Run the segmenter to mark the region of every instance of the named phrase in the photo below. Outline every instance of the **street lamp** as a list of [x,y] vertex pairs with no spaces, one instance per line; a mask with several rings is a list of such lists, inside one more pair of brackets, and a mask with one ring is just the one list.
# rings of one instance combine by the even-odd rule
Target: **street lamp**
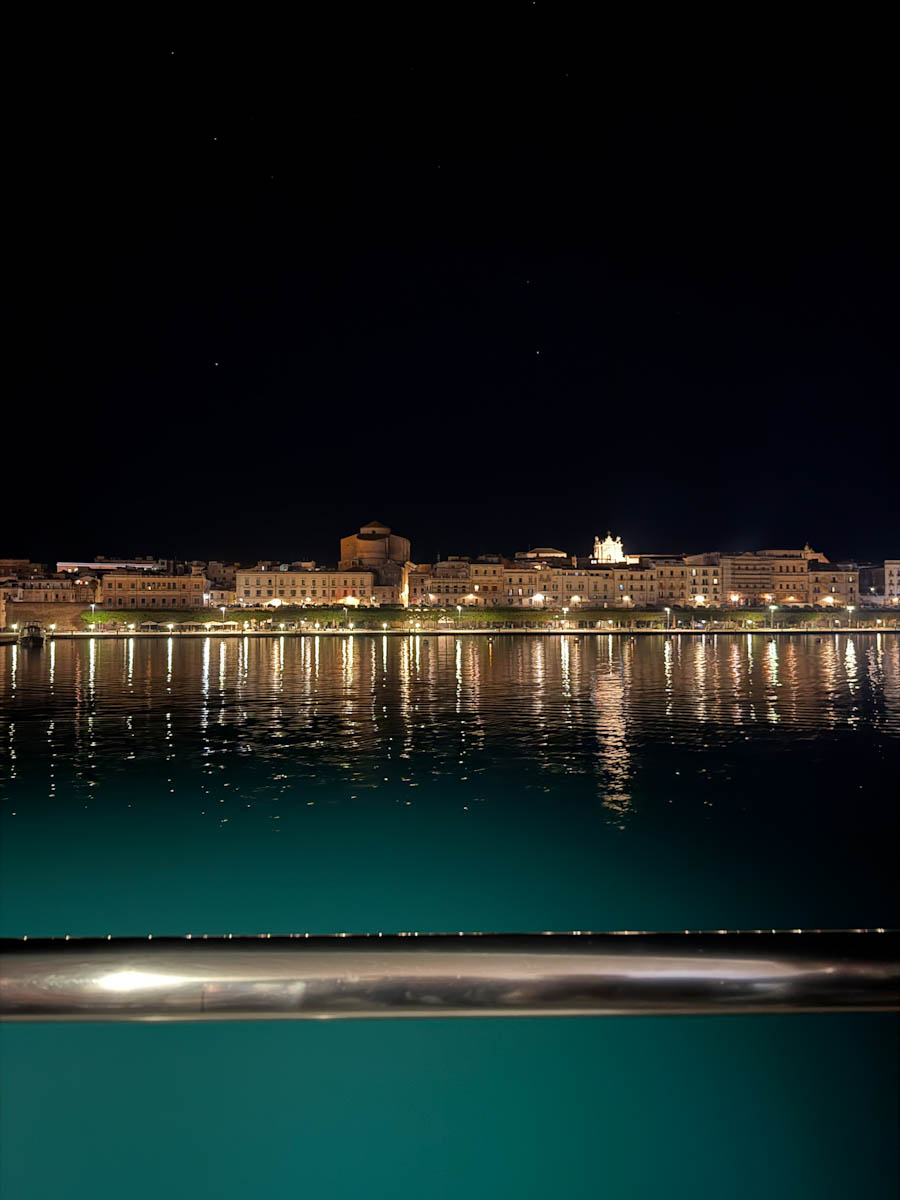
[[847,605],[848,617],[848,626],[852,624],[852,614],[855,610],[855,606],[851,605]]
[[774,627],[775,618],[774,615],[778,607],[778,606],[774,604],[770,604],[768,607],[771,615],[770,619],[771,623],[771,627],[775,628]]
[[567,616],[569,611],[568,607],[563,607],[562,611],[564,620],[564,624],[567,625]]
[[671,609],[670,607],[664,607],[664,611],[666,615],[666,626],[667,630],[670,627]]
[[345,627],[348,623],[348,611],[346,606],[343,606],[343,610],[345,623]]
[[456,606],[458,614],[458,619],[461,623],[461,618],[462,606],[458,604]]
[[225,621],[226,608],[226,605],[222,605],[221,604],[220,609],[222,613],[223,625]]
[[92,615],[91,619],[92,627],[94,623],[94,621],[95,603],[93,601],[90,606]]

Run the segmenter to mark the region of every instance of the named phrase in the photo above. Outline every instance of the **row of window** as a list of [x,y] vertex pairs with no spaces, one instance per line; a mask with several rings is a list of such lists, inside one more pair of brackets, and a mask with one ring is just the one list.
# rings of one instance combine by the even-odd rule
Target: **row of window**
[[[344,595],[364,597],[369,594],[366,588],[350,587],[346,589],[330,588],[332,598],[339,592]],[[292,597],[298,597],[298,589],[278,589],[278,597],[284,597],[287,593]],[[318,592],[316,588],[312,588],[307,592],[300,590],[299,599],[306,597],[317,598]],[[257,588],[254,595],[261,598],[264,594],[271,597],[275,594],[272,588],[262,589]],[[253,589],[243,588],[243,594],[245,598],[251,597]],[[327,596],[329,589],[322,587],[321,592],[322,597]]]
[[[151,582],[141,581],[140,590],[158,591],[163,590],[187,590],[200,591],[203,585],[201,581],[196,581],[176,583],[163,582],[159,581]],[[122,581],[104,580],[103,587],[107,590],[126,590],[135,591],[137,587],[135,582],[129,582],[127,590]]]
[[138,597],[119,597],[111,598],[117,607],[127,606],[132,607],[140,606],[161,607],[169,607],[186,606],[190,603],[193,607],[194,601],[187,597],[167,596],[161,594],[152,598],[140,597],[138,602]]
[[318,575],[298,578],[294,577],[274,581],[271,577],[264,580],[260,578],[243,576],[238,577],[238,586],[244,588],[264,583],[270,588],[276,583],[281,586],[297,587],[308,590],[319,584],[327,586],[364,586],[371,582],[371,576],[345,578],[341,579],[335,576]]

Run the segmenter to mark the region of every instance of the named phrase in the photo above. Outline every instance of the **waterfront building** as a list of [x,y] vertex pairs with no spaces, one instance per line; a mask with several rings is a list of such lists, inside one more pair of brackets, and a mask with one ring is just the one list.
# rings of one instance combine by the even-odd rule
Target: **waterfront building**
[[865,605],[884,603],[885,581],[885,568],[884,563],[858,563],[860,604]]
[[[803,605],[821,603],[828,590],[822,590],[823,580],[813,580],[811,572],[816,571],[823,575],[830,562],[825,555],[815,551],[807,544],[801,549],[771,549],[735,554],[721,554],[717,556],[721,570],[722,595],[730,606],[749,606],[774,603],[780,605]],[[835,583],[841,591],[848,591],[852,583],[856,595],[857,572],[853,571],[854,580],[842,579],[847,572],[834,568],[836,575]]]
[[342,570],[364,569],[375,574],[374,597],[378,603],[401,604],[405,606],[408,602],[408,581],[411,547],[409,540],[393,533],[389,527],[378,521],[372,521],[362,526],[358,533],[341,538],[338,568]]
[[41,578],[21,578],[0,586],[6,600],[15,603],[41,604],[68,603],[86,606],[97,600],[97,581],[92,579],[80,579],[74,580],[66,576],[56,576]]
[[236,589],[208,581],[208,590],[204,595],[204,601],[207,606],[213,608],[230,607],[237,603]]
[[809,603],[829,607],[845,607],[849,605],[859,605],[858,581],[858,571],[850,564],[834,564],[824,567],[820,564],[811,564],[809,579]]
[[312,560],[290,564],[273,565],[262,563],[253,569],[239,568],[236,577],[237,603],[244,607],[295,605],[317,606],[334,605],[366,606],[379,602],[376,592],[376,575],[370,570],[319,568]]
[[148,609],[199,608],[204,605],[203,595],[209,591],[207,578],[199,573],[188,576],[162,572],[153,573],[140,568],[112,570],[107,571],[99,582],[98,603],[107,608]]
[[900,559],[894,559],[884,561],[884,595],[886,604],[893,606],[900,606]]

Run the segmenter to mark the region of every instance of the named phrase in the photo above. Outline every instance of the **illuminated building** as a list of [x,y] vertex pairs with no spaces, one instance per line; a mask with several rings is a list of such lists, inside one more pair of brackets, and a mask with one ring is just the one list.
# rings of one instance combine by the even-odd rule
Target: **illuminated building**
[[237,601],[241,606],[290,605],[334,605],[367,606],[376,601],[376,575],[370,570],[320,568],[313,562],[299,562],[291,564],[273,565],[261,564],[253,569],[238,569],[236,576]]
[[892,606],[900,606],[900,559],[884,560],[884,589],[885,603]]
[[160,608],[200,608],[204,605],[203,596],[209,590],[207,579],[201,574],[181,575],[159,572],[155,573],[141,569],[137,570],[108,570],[99,582],[97,602],[106,608]]
[[92,579],[73,579],[67,576],[61,577],[57,575],[52,577],[19,579],[0,586],[4,596],[9,601],[27,603],[70,603],[85,606],[97,600],[97,581]]
[[341,538],[339,569],[365,569],[375,574],[374,597],[378,603],[401,604],[406,605],[408,601],[408,578],[411,548],[409,540],[393,533],[389,527],[378,521],[373,521],[362,526],[358,533]]
[[600,563],[622,563],[627,561],[622,544],[621,536],[614,538],[609,531],[603,542],[595,535],[592,560]]

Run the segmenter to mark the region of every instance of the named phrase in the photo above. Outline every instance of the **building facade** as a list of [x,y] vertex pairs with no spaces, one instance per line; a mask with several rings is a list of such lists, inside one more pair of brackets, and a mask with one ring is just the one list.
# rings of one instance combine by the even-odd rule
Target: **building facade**
[[900,606],[900,559],[884,560],[884,595],[886,604],[892,606]]
[[98,597],[97,582],[93,580],[74,580],[70,578],[51,577],[53,578],[20,579],[1,586],[6,599],[12,602],[52,604],[57,603],[71,603],[85,607],[96,601]]
[[358,533],[342,538],[340,544],[339,569],[372,571],[375,575],[376,601],[380,603],[407,605],[409,596],[408,581],[409,571],[412,566],[410,560],[411,546],[409,540],[393,533],[390,528],[377,520],[362,526]]
[[375,573],[370,570],[319,568],[312,562],[275,566],[261,564],[253,569],[239,568],[236,577],[236,602],[243,607],[292,605],[311,606],[336,605],[367,606],[378,602]]
[[113,570],[106,572],[99,582],[97,602],[107,609],[154,609],[199,608],[204,606],[204,593],[208,592],[208,582],[204,575],[194,574],[189,576],[159,573],[151,573],[139,570]]

